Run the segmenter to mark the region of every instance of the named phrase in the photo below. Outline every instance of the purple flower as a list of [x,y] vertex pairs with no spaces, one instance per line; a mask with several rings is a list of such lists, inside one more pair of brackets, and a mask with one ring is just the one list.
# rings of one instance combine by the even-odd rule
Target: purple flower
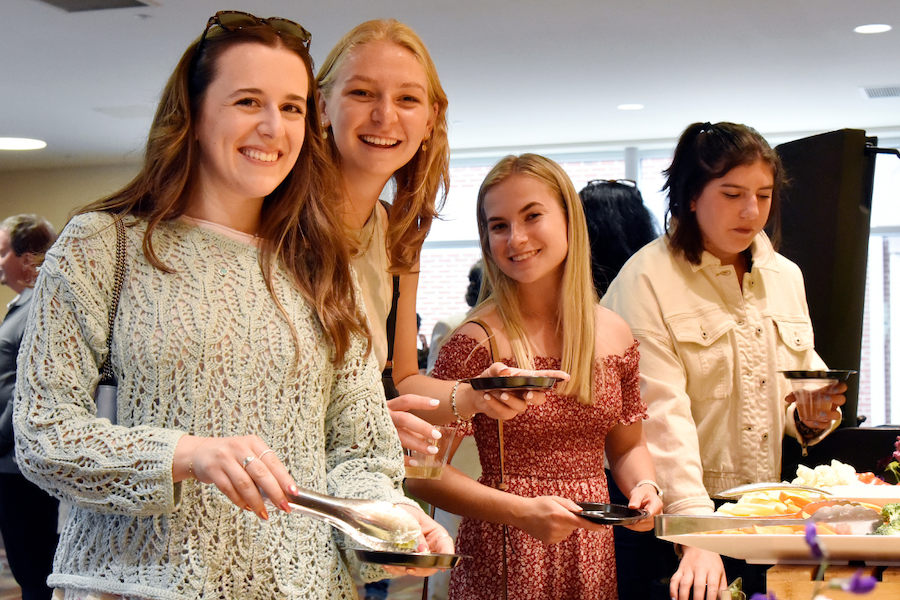
[[900,437],[899,435],[897,439],[895,442],[894,447],[895,445],[895,450],[893,453],[893,458],[896,460],[900,461]]
[[814,558],[821,560],[824,556],[824,553],[819,543],[816,526],[814,522],[808,522],[805,527],[805,541],[809,546]]
[[778,600],[774,592],[769,592],[766,594],[757,593],[752,596],[750,600]]
[[856,594],[867,594],[875,588],[877,581],[873,576],[862,576],[863,570],[860,569],[855,572],[851,578],[847,580],[841,585],[841,589]]

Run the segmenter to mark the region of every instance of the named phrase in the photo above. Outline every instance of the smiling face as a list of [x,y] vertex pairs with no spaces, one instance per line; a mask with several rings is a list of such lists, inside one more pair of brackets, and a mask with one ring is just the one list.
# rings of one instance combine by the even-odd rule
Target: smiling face
[[691,210],[695,213],[704,244],[704,249],[720,259],[723,264],[734,264],[740,254],[749,248],[755,236],[764,228],[769,216],[774,183],[773,168],[761,159],[753,163],[733,168],[722,177],[710,181],[696,199],[691,202]]
[[557,286],[561,283],[568,251],[567,229],[567,219],[560,200],[546,183],[533,177],[516,174],[491,187],[484,196],[484,215],[487,227],[491,257],[503,273],[520,284],[539,284]]
[[197,205],[190,211],[200,217],[216,220],[216,213],[232,211],[238,207],[255,211],[257,218],[264,197],[273,192],[293,168],[304,142],[306,127],[305,117],[309,82],[305,66],[298,55],[281,47],[274,48],[255,43],[237,44],[222,53],[216,67],[216,76],[207,89],[201,104],[196,130],[196,136],[200,149]]
[[324,126],[330,128],[341,159],[341,168],[345,181],[374,178],[380,180],[382,186],[399,169],[409,162],[433,128],[437,107],[429,101],[429,88],[425,70],[411,51],[393,42],[373,41],[355,47],[339,66],[328,94],[320,96],[320,104]]

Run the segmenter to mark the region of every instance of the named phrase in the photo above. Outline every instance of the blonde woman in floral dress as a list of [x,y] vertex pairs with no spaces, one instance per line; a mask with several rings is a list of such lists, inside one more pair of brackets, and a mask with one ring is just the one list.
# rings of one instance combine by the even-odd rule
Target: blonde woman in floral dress
[[[480,414],[459,424],[462,433],[475,435],[484,474],[477,483],[450,467],[440,481],[419,480],[406,482],[413,494],[464,517],[457,542],[459,552],[471,555],[451,576],[450,597],[454,600],[521,598],[555,600],[617,597],[612,529],[580,518],[578,501],[609,502],[604,466],[605,454],[620,488],[628,491],[630,506],[658,514],[663,506],[655,483],[655,472],[641,430],[646,408],[640,399],[637,365],[640,357],[629,328],[619,317],[597,305],[592,283],[586,227],[580,201],[567,175],[554,161],[528,154],[501,160],[488,175],[478,194],[477,216],[490,293],[473,311],[472,319],[462,325],[442,349],[434,370],[435,377],[457,381],[480,375],[493,360],[524,369],[562,369],[572,377],[547,394],[547,401],[504,423],[502,455],[499,422]],[[651,516],[631,526],[643,531],[652,527]]]

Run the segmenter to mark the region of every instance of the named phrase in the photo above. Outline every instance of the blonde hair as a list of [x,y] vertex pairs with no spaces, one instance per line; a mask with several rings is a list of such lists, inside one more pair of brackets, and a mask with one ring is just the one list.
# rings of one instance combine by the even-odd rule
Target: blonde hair
[[[406,273],[418,262],[421,247],[439,210],[443,206],[449,187],[449,150],[447,116],[448,99],[441,85],[436,68],[423,42],[411,28],[393,19],[367,21],[359,25],[345,35],[328,54],[317,75],[317,84],[326,100],[331,96],[335,80],[342,64],[356,48],[375,41],[384,41],[396,44],[410,51],[424,69],[428,84],[429,108],[437,104],[437,112],[430,138],[425,142],[426,150],[418,148],[412,159],[393,174],[396,191],[390,212],[386,244],[393,274]],[[340,156],[332,134],[328,143],[334,162],[340,166]]]
[[593,404],[592,383],[595,349],[595,306],[598,300],[592,282],[589,239],[581,201],[569,177],[559,165],[550,159],[534,154],[523,154],[519,156],[510,155],[500,160],[487,175],[479,190],[477,201],[477,220],[488,285],[483,285],[480,299],[481,303],[493,303],[508,334],[513,353],[518,365],[524,369],[534,368],[534,353],[523,325],[517,292],[517,282],[501,272],[490,251],[489,232],[484,204],[486,195],[492,188],[515,175],[529,177],[546,184],[557,198],[566,216],[568,249],[558,307],[563,339],[561,366],[572,378],[560,390],[561,395],[574,396],[583,404]]

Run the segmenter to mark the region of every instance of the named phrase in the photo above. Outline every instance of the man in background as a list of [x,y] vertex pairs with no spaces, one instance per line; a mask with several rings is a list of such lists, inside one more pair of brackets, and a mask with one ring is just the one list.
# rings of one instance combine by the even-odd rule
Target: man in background
[[16,374],[16,360],[28,317],[33,286],[45,254],[58,236],[51,224],[41,217],[27,214],[12,216],[0,222],[0,282],[18,294],[7,306],[8,310],[0,328],[0,530],[12,573],[22,590],[22,600],[50,600],[52,592],[46,585],[58,541],[57,526],[58,501],[29,481],[21,474],[16,463],[12,419]]

